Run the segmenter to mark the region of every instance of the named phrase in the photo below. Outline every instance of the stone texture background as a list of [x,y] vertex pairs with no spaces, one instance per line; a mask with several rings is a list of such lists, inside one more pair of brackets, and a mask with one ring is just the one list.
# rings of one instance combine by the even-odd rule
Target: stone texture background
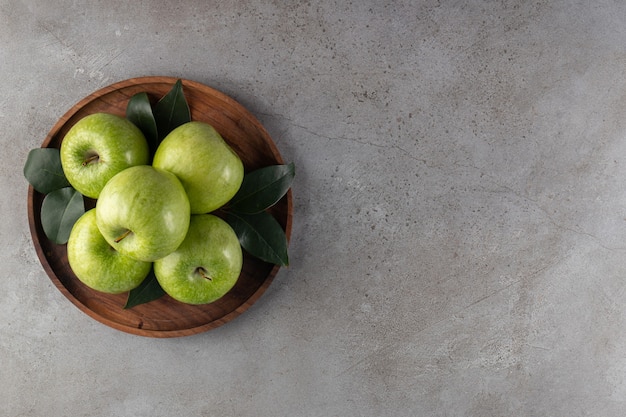
[[[0,261],[3,273],[0,307],[0,415],[9,416],[623,416],[626,409],[626,57],[626,4],[619,1],[434,1],[332,1],[305,2],[255,1],[115,1],[100,2],[0,0],[0,108],[1,184]],[[128,335],[95,322],[71,304],[49,281],[33,249],[26,213],[27,184],[21,173],[29,149],[39,146],[56,120],[81,98],[113,82],[142,75],[168,75],[201,81],[230,95],[256,115],[272,135],[285,160],[296,162],[293,239],[290,247],[291,267],[282,269],[265,295],[245,314],[221,328],[192,337],[160,340]]]

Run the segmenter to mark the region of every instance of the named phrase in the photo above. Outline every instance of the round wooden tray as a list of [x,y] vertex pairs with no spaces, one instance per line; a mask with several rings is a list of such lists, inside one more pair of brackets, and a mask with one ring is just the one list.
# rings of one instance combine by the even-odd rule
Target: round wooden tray
[[[245,311],[261,296],[271,283],[280,267],[261,261],[244,253],[244,263],[242,272],[236,285],[229,293],[214,303],[197,306],[184,304],[165,296],[157,300],[128,309],[123,309],[128,294],[111,295],[92,290],[78,280],[68,264],[66,245],[57,245],[46,238],[42,228],[40,216],[43,195],[28,187],[28,213],[31,235],[39,258],[47,274],[60,292],[81,310],[96,320],[113,328],[132,334],[150,337],[177,337],[195,334],[215,328],[230,321]],[[191,111],[192,120],[203,121],[211,124],[240,156],[247,172],[269,165],[283,164],[282,158],[270,136],[256,118],[236,101],[220,92],[197,82],[182,80],[183,90]],[[122,81],[96,91],[73,106],[54,126],[41,146],[59,148],[65,134],[79,120],[90,113],[107,112],[124,116],[129,97],[144,91],[154,103],[167,93],[175,83],[178,78],[166,77],[141,77]],[[289,240],[291,232],[292,216],[292,196],[291,191],[271,209],[271,213],[283,227]],[[93,205],[93,201],[86,201],[86,206]]]

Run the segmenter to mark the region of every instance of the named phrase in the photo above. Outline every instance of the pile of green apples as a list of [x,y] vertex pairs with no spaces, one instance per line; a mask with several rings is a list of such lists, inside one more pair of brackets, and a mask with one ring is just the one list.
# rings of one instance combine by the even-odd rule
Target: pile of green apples
[[240,158],[213,127],[204,122],[190,121],[175,128],[159,144],[153,156],[143,132],[127,118],[107,113],[95,113],[81,119],[65,134],[60,149],[60,158],[63,171],[70,185],[83,195],[96,200],[95,207],[85,212],[72,227],[67,244],[68,261],[77,278],[92,289],[108,293],[123,293],[138,287],[152,270],[162,289],[175,300],[190,304],[209,304],[225,295],[235,284],[242,270],[243,254],[237,235],[228,223],[212,213],[228,202],[238,192],[244,177],[244,167]]

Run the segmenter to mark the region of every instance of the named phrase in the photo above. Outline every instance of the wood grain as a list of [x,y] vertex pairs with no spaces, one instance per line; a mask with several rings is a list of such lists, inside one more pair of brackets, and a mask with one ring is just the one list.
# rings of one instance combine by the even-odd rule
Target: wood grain
[[[43,231],[40,218],[41,207],[44,196],[29,187],[28,194],[28,213],[31,235],[39,258],[47,274],[62,294],[81,310],[96,320],[118,330],[137,335],[151,337],[177,337],[195,334],[215,328],[230,321],[248,309],[261,296],[271,283],[280,268],[244,254],[243,270],[235,287],[225,296],[214,303],[198,306],[184,304],[165,296],[160,299],[127,310],[123,309],[128,294],[111,295],[95,291],[87,287],[76,278],[68,263],[66,245],[57,245],[47,239]],[[233,99],[218,91],[202,84],[188,80],[182,80],[184,93],[190,107],[192,119],[209,123],[218,131],[241,158],[247,172],[265,166],[285,163],[270,136],[254,116]],[[85,116],[96,112],[106,112],[124,116],[129,97],[137,93],[146,92],[152,102],[156,102],[171,89],[177,79],[170,77],[142,77],[122,81],[99,90],[80,101],[58,120],[43,142],[42,147],[59,147],[67,131],[79,120]],[[290,238],[292,221],[292,194],[290,190],[284,198],[270,210]],[[85,200],[86,207],[93,207],[93,200]]]

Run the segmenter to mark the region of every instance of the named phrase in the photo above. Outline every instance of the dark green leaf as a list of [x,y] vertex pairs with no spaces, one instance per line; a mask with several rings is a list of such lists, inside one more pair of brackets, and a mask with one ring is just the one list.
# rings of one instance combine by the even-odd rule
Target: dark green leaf
[[45,194],[50,192],[70,185],[65,176],[61,165],[59,149],[53,148],[38,148],[30,150],[23,171],[26,178],[36,191]]
[[161,140],[170,132],[177,127],[187,122],[191,121],[190,110],[183,92],[182,81],[178,80],[170,91],[160,100],[156,104],[153,110],[154,117],[157,125],[158,136]]
[[248,253],[266,262],[284,266],[288,265],[287,241],[285,233],[279,223],[268,212],[263,212],[251,215],[231,212],[227,217],[227,221],[231,226],[237,235],[241,245]]
[[66,244],[72,228],[77,219],[85,212],[83,196],[71,187],[66,187],[51,192],[47,194],[43,201],[41,209],[41,221],[43,229],[48,239],[58,244]]
[[129,120],[139,128],[147,139],[152,155],[158,145],[157,126],[155,120],[147,93],[143,93],[139,93],[132,96],[127,105],[126,112],[126,118]]
[[232,210],[241,213],[252,214],[262,212],[276,203],[283,197],[290,187],[295,174],[295,167],[293,163],[286,165],[274,165],[259,169],[246,175],[238,192],[231,200],[229,205]]
[[159,284],[152,268],[151,271],[139,286],[129,292],[128,298],[124,309],[128,309],[141,304],[147,303],[161,297],[166,294]]

